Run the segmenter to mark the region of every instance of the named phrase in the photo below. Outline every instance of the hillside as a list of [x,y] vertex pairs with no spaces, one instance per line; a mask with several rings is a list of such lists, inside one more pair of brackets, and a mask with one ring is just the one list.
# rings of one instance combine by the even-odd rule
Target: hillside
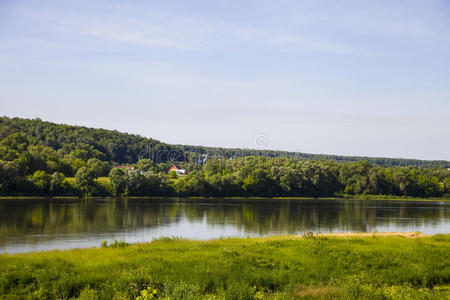
[[[0,195],[39,195],[156,196],[260,196],[267,197],[280,196],[312,196],[317,197],[351,195],[387,195],[425,197],[440,197],[450,193],[450,176],[449,163],[445,161],[429,161],[330,156],[276,151],[263,151],[243,149],[229,149],[195,146],[171,145],[140,136],[108,130],[56,124],[35,119],[31,120],[5,117],[0,119]],[[175,174],[167,174],[172,163],[178,163],[189,174],[179,177]],[[205,153],[209,155],[207,161],[200,161]],[[217,159],[218,155],[227,159]]]
[[[21,136],[27,139],[26,144],[34,144],[49,147],[63,154],[68,154],[75,150],[85,152],[85,156],[90,158],[94,157],[104,161],[110,161],[121,164],[126,163],[136,163],[139,158],[150,158],[159,163],[170,161],[196,161],[204,154],[215,156],[219,154],[226,158],[245,156],[264,156],[319,160],[320,159],[341,162],[351,162],[364,160],[380,166],[392,166],[443,167],[450,168],[450,162],[442,160],[422,160],[394,158],[347,156],[266,150],[211,147],[184,145],[171,145],[152,139],[132,134],[119,132],[114,130],[100,129],[51,123],[37,119],[29,119],[0,117],[0,139],[4,145]],[[0,151],[0,157],[6,157],[6,153]]]

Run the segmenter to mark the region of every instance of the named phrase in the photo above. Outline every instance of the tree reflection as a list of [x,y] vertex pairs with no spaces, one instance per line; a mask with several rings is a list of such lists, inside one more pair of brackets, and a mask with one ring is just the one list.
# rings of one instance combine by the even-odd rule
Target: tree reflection
[[12,200],[5,199],[0,201],[0,246],[4,247],[8,239],[16,238],[20,239],[32,235],[42,235],[49,238],[53,235],[64,234],[102,233],[123,230],[150,228],[156,229],[160,227],[178,223],[182,220],[186,220],[190,223],[201,223],[205,221],[204,231],[209,230],[207,226],[231,226],[242,231],[246,234],[292,234],[309,231],[320,232],[356,231],[363,232],[374,230],[381,226],[402,230],[416,226],[433,226],[450,223],[450,204],[433,202],[374,201],[342,200],[258,200],[216,199],[85,199],[81,200],[57,199]]

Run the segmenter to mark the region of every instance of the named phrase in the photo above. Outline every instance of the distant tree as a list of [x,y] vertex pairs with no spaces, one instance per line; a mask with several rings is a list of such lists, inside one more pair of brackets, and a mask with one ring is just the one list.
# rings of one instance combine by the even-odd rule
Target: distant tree
[[156,166],[154,162],[152,160],[148,159],[140,159],[136,164],[136,166],[137,170],[146,172],[153,171],[151,172],[156,172]]
[[63,184],[65,177],[63,173],[58,172],[54,172],[51,176],[50,185],[50,191],[51,193],[56,195],[62,191],[63,189]]
[[208,195],[209,191],[208,187],[209,187],[208,183],[205,179],[204,173],[201,171],[194,171],[189,173],[183,178],[175,183],[175,187],[176,191],[179,195],[184,195],[199,196]]
[[305,181],[304,177],[300,170],[293,168],[289,168],[282,174],[284,175],[280,178],[282,189],[288,193],[288,194],[297,195],[302,194],[303,190],[304,181]]
[[0,160],[0,183],[2,186],[2,193],[6,194],[11,192],[15,190],[20,179],[20,168],[17,161],[6,161]]
[[255,169],[244,179],[242,187],[247,193],[250,196],[273,196],[276,192],[278,190],[279,186],[270,176],[266,170],[260,167]]
[[171,195],[173,192],[172,187],[169,183],[168,176],[164,173],[156,174],[150,173],[146,173],[145,177],[146,177],[147,186],[146,195],[149,196],[162,196]]
[[145,176],[139,172],[134,170],[131,170],[126,172],[127,180],[127,187],[126,189],[127,195],[136,196],[144,196],[148,195],[149,190],[148,189],[148,182]]
[[445,194],[450,195],[450,176],[443,179],[443,186],[444,192]]
[[108,176],[108,174],[110,170],[110,165],[108,162],[104,162],[96,158],[92,158],[87,161],[86,166],[92,170],[95,176],[95,177],[99,177]]
[[127,187],[127,177],[125,173],[122,169],[118,168],[114,168],[109,172],[109,177],[114,196],[118,196],[123,194],[125,191]]
[[26,150],[29,144],[29,141],[26,134],[17,132],[3,138],[2,139],[0,143],[1,146],[5,146],[10,149],[18,151],[20,153]]
[[42,194],[48,194],[50,190],[51,184],[51,179],[52,179],[51,175],[41,170],[37,170],[39,171],[35,171],[33,175],[29,177],[29,178],[36,189]]
[[95,191],[94,173],[89,169],[86,167],[81,167],[76,173],[75,177],[75,181],[77,186],[84,196],[91,196]]

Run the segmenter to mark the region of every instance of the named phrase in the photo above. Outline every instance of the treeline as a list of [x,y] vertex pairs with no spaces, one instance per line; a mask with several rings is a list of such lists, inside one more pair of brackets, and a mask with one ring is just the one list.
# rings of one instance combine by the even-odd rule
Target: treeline
[[[63,173],[55,172],[51,174],[41,169],[30,175],[22,176],[16,171],[15,176],[5,176],[11,163],[1,165],[2,182],[0,191],[4,195],[32,195],[121,196],[208,196],[225,197],[229,196],[260,197],[315,197],[361,195],[388,195],[422,197],[438,197],[450,195],[450,171],[443,168],[427,168],[405,167],[388,168],[374,165],[366,161],[346,163],[339,163],[331,161],[303,161],[285,158],[248,157],[231,160],[213,159],[202,165],[184,163],[184,167],[189,170],[187,176],[178,176],[174,173],[166,174],[170,164],[164,163],[156,165],[150,159],[142,159],[136,164],[111,168],[107,177],[98,178],[95,166],[82,166],[76,173],[74,178],[65,178]],[[5,178],[9,181],[5,185]]]
[[391,168],[376,166],[366,161],[347,163],[339,163],[331,161],[302,161],[294,159],[257,157],[249,157],[234,160],[212,159],[200,169],[189,172],[187,176],[175,180],[171,185],[176,195],[185,196],[258,196],[270,197],[281,196],[310,196],[314,197],[356,195],[364,194],[410,196],[423,197],[442,196],[450,193],[450,171],[443,168],[426,168],[404,167]]
[[[335,196],[369,194],[430,197],[449,194],[450,176],[446,162],[423,161],[423,166],[390,167],[378,165],[369,161],[344,162],[340,160],[324,159],[320,160],[290,156],[285,157],[278,152],[262,152],[255,150],[227,149],[180,146],[167,145],[158,141],[115,131],[54,124],[36,119],[32,120],[0,118],[0,195],[79,195],[106,196],[110,195],[149,196],[274,196]],[[170,166],[176,162],[189,172],[186,176],[167,175]],[[205,162],[205,153],[211,153]]]

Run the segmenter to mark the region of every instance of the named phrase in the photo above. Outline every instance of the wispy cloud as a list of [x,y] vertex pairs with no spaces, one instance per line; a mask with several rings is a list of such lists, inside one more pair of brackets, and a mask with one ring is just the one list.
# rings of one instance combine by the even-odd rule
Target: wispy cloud
[[367,54],[367,52],[355,46],[336,42],[326,38],[318,38],[304,32],[287,31],[281,28],[272,28],[260,25],[237,24],[220,20],[208,20],[196,17],[188,16],[171,11],[161,11],[155,10],[146,12],[145,17],[141,16],[132,18],[124,16],[97,14],[93,16],[82,16],[74,14],[69,14],[55,10],[37,10],[35,11],[22,11],[21,14],[25,19],[44,24],[49,32],[54,32],[69,35],[88,38],[94,38],[99,40],[126,44],[130,43],[144,46],[183,50],[202,51],[213,51],[234,45],[241,47],[247,44],[252,47],[273,47],[278,48],[283,47],[287,50],[292,51],[343,54]]
[[284,35],[281,35],[267,38],[267,43],[293,51],[310,51],[323,53],[342,54],[369,54],[370,52],[361,49],[357,47],[353,47],[349,45],[339,43],[325,40],[312,39],[312,38],[306,36]]
[[201,50],[201,46],[205,42],[202,36],[210,32],[210,25],[198,20],[191,18],[187,18],[176,14],[168,15],[165,13],[154,12],[146,15],[146,18],[135,18],[113,15],[97,14],[82,16],[75,14],[69,14],[55,10],[20,11],[21,15],[29,22],[40,24],[47,27],[45,31],[68,35],[75,37],[95,38],[101,41],[106,41],[122,43],[128,43],[152,47],[169,48],[187,50]]
[[197,47],[181,39],[160,37],[161,33],[156,33],[149,30],[132,30],[124,28],[120,28],[104,24],[89,24],[91,25],[75,28],[68,28],[60,29],[61,32],[93,37],[105,40],[116,42],[131,43],[154,47],[195,50]]

